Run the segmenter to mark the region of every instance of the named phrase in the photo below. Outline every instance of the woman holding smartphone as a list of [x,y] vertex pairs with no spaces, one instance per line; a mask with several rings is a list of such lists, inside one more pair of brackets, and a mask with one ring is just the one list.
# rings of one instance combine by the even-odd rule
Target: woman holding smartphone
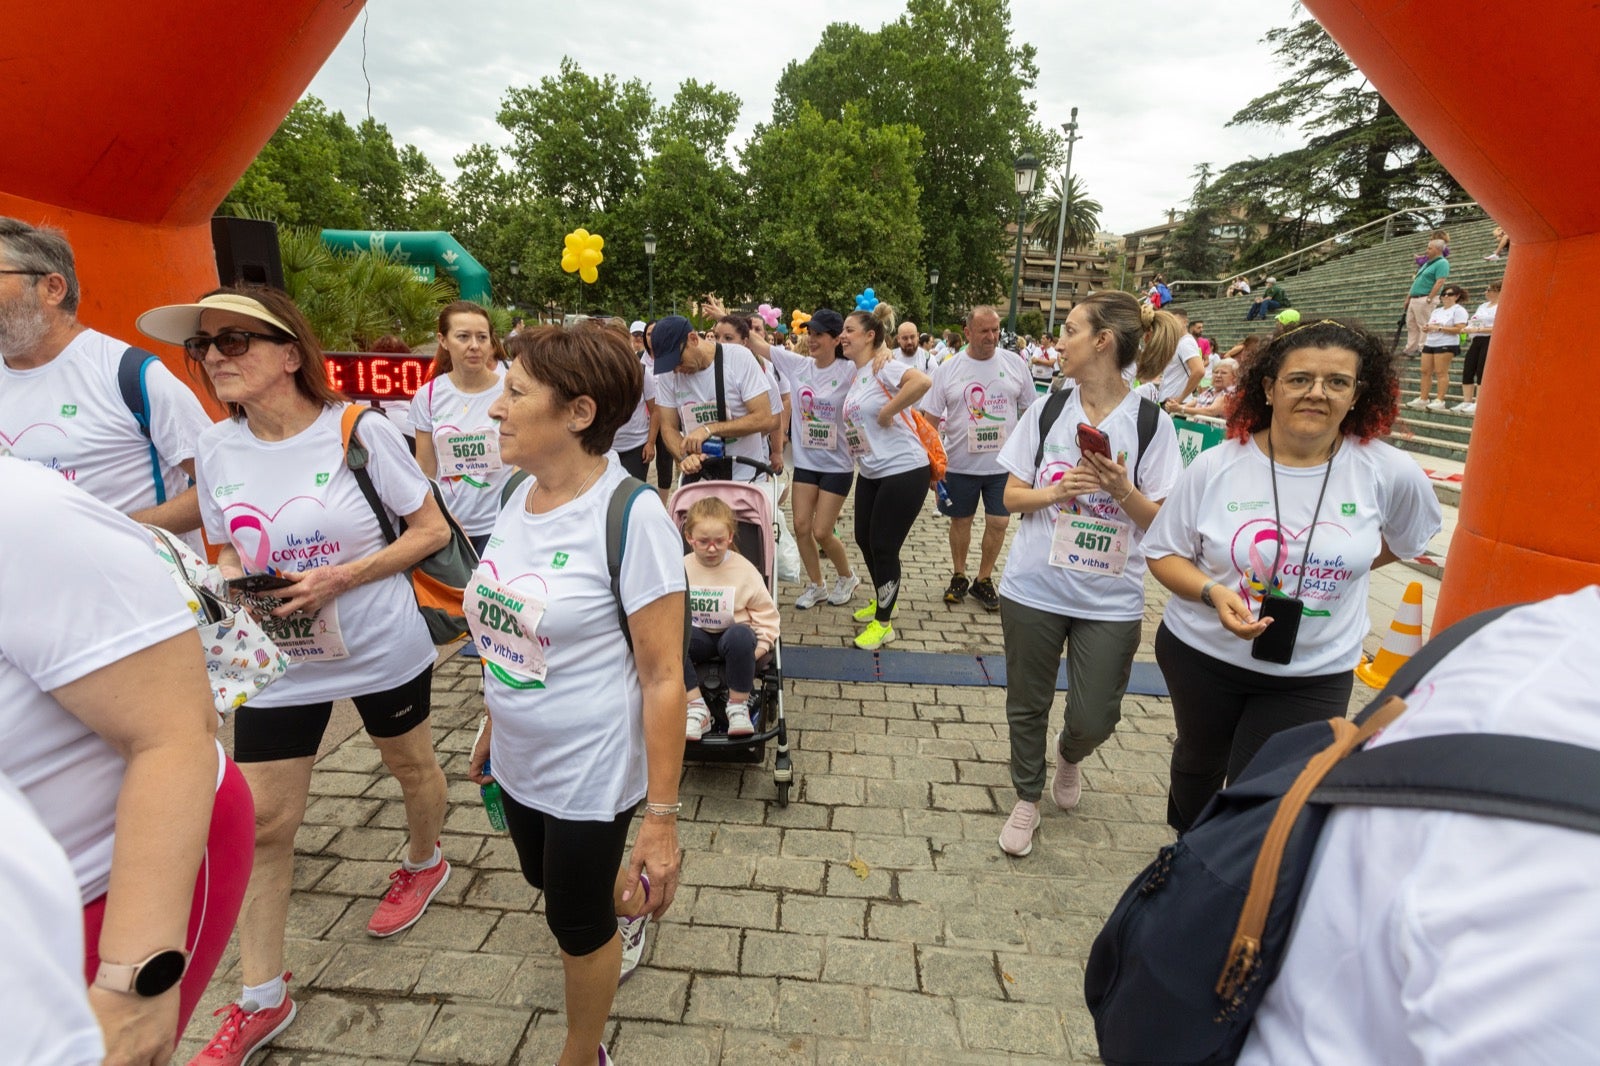
[[1289,330],[1269,343],[1243,371],[1237,404],[1228,419],[1229,441],[1201,453],[1187,469],[1150,530],[1145,546],[1151,573],[1173,593],[1156,639],[1156,656],[1171,691],[1178,735],[1171,759],[1168,822],[1179,833],[1191,825],[1213,793],[1239,774],[1271,734],[1303,723],[1345,715],[1364,636],[1368,632],[1367,593],[1371,569],[1420,554],[1441,524],[1440,506],[1425,475],[1412,459],[1379,439],[1397,417],[1399,384],[1385,341],[1361,327],[1325,319]]
[[1056,737],[1057,768],[1051,796],[1061,811],[1076,807],[1081,791],[1080,763],[1114,731],[1140,637],[1144,610],[1144,565],[1141,541],[1183,468],[1171,419],[1154,404],[1131,391],[1121,371],[1133,365],[1143,344],[1173,352],[1180,330],[1176,316],[1144,307],[1128,293],[1103,291],[1079,301],[1068,315],[1058,347],[1061,370],[1076,386],[1028,407],[999,454],[1006,474],[1005,508],[1022,517],[999,588],[1008,677],[1006,702],[1016,803],[999,836],[1001,850],[1018,858],[1031,852],[1046,775],[1046,738],[1063,646],[1067,646],[1069,683],[1063,731]]

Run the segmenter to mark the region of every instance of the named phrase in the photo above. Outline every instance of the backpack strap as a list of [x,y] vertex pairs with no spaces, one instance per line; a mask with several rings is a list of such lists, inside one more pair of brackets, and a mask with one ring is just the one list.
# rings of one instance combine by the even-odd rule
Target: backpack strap
[[619,625],[629,650],[633,651],[633,641],[626,610],[623,604],[620,584],[622,562],[626,544],[632,505],[641,493],[651,490],[648,485],[636,478],[629,476],[622,479],[614,489],[608,507],[606,519],[606,558],[611,592],[616,605]]
[[717,411],[717,418],[719,422],[727,422],[726,395],[724,373],[724,355],[722,343],[718,343],[715,348],[713,363]]
[[500,506],[503,510],[515,489],[530,476],[528,472],[519,468],[511,476],[503,486],[500,495]]
[[1034,462],[1035,478],[1042,465],[1046,438],[1061,414],[1073,390],[1072,388],[1064,388],[1049,395],[1044,403],[1039,424],[1039,439]]
[[1139,473],[1156,431],[1162,411],[1159,405],[1146,396],[1141,395],[1139,413],[1137,417],[1137,445],[1138,451],[1132,477],[1135,488],[1141,488]]
[[351,470],[363,495],[376,518],[386,543],[393,544],[398,537],[366,468],[371,456],[356,434],[356,428],[359,421],[365,414],[375,413],[372,408],[353,404],[346,407],[341,416],[341,436],[347,468]]
[[147,441],[157,506],[166,503],[166,493],[159,455],[153,441],[150,425],[150,410],[147,378],[149,366],[160,358],[153,353],[131,346],[125,350],[120,360],[117,373],[118,389],[124,404],[133,416],[141,434]]

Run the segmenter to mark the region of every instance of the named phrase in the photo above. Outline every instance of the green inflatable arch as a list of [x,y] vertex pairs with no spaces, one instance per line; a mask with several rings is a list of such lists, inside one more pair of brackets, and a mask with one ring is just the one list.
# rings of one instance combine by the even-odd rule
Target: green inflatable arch
[[432,265],[458,282],[461,298],[487,304],[491,301],[492,291],[488,272],[451,234],[441,231],[360,231],[323,229],[320,238],[330,248],[340,251],[374,251],[393,255],[402,263],[409,265]]

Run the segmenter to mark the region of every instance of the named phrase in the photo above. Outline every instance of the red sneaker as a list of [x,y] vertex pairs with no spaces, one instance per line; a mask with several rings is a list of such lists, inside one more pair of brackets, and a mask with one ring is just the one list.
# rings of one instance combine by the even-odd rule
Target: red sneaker
[[426,870],[413,872],[402,867],[389,875],[393,884],[377,907],[367,927],[369,934],[376,937],[388,937],[407,929],[418,921],[431,901],[449,879],[451,865],[441,858],[438,864]]
[[213,1039],[191,1060],[188,1066],[244,1066],[254,1054],[287,1028],[294,1020],[298,1008],[288,995],[277,1008],[248,1011],[238,1003],[229,1004],[216,1011],[215,1015],[227,1015]]

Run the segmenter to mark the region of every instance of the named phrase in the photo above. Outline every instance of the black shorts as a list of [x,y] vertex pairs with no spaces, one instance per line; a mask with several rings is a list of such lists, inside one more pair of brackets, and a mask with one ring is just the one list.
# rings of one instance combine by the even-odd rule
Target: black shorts
[[798,484],[816,485],[820,491],[843,497],[849,497],[855,474],[854,470],[844,471],[813,471],[796,466],[793,470],[793,481]]
[[[315,756],[331,716],[332,701],[311,704],[264,708],[247,703],[235,712],[234,761],[238,763],[275,761]],[[431,707],[432,664],[412,679],[390,690],[352,697],[367,733],[374,738],[390,738],[404,735],[429,718]]]
[[1010,515],[1003,502],[1004,491],[1010,475],[1003,473],[992,475],[972,475],[949,471],[944,478],[944,484],[951,503],[947,517],[958,518],[970,518],[975,516],[981,495],[985,516],[1004,517]]
[[1432,346],[1424,345],[1421,350],[1424,353],[1436,354],[1443,353],[1455,356],[1460,354],[1460,344],[1455,345],[1437,346]]
[[613,892],[635,807],[630,807],[609,822],[565,820],[525,806],[503,792],[503,801],[508,831],[515,848],[525,881],[545,894],[546,922],[563,952],[574,957],[588,956],[606,945],[618,932]]
[[643,458],[644,444],[635,447],[616,451],[620,463],[629,475],[642,481],[647,480],[648,476],[648,467]]

